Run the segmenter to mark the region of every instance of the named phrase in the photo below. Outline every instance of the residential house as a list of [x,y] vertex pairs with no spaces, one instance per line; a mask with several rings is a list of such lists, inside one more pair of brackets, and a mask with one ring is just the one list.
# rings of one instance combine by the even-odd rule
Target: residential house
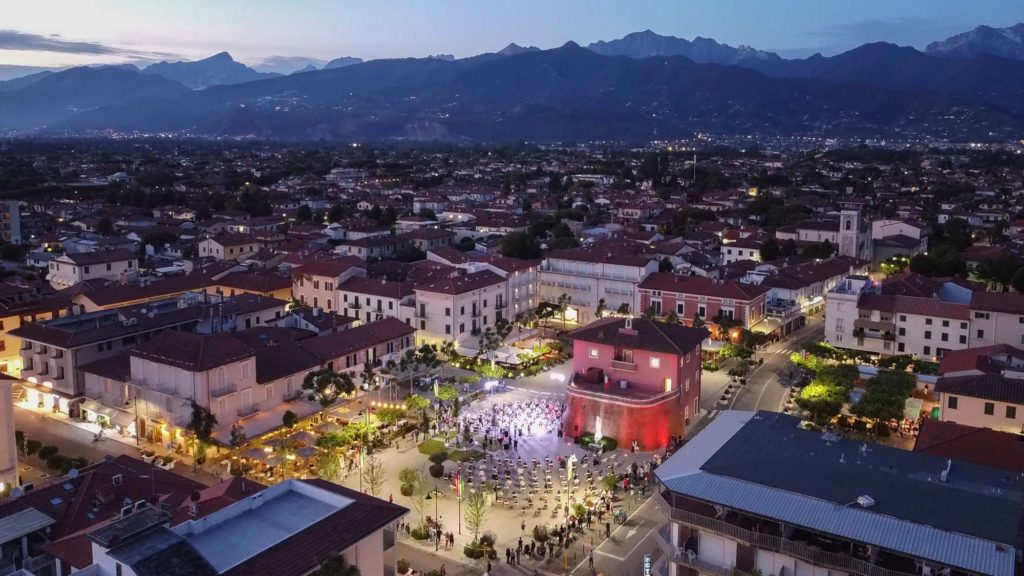
[[64,289],[85,281],[101,279],[112,280],[123,279],[127,274],[138,273],[138,259],[135,253],[122,249],[90,252],[68,253],[49,261],[47,279],[52,286],[57,289]]

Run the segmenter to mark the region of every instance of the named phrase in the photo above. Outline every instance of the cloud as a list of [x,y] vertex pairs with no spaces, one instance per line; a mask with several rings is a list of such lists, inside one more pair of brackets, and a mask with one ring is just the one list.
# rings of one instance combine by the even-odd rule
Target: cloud
[[66,54],[122,56],[141,58],[156,58],[174,55],[139,50],[114,46],[93,42],[63,40],[59,35],[44,35],[34,34],[13,30],[0,30],[0,50],[49,52]]

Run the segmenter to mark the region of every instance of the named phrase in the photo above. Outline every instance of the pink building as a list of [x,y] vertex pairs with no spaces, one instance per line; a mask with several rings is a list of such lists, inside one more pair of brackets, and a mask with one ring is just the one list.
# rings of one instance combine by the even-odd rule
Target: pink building
[[605,436],[614,438],[625,448],[636,440],[643,451],[664,448],[673,435],[682,437],[686,426],[699,410],[700,386],[700,345],[709,334],[706,330],[640,319],[608,318],[596,321],[573,333],[574,373],[567,393],[567,414],[563,429],[566,436],[575,437],[589,431],[597,438]]
[[720,280],[696,276],[682,276],[670,273],[655,273],[647,277],[638,287],[640,305],[636,310],[645,312],[653,306],[656,315],[667,315],[673,312],[684,322],[690,323],[696,314],[706,321],[713,319],[719,315],[741,322],[743,327],[749,328],[764,319],[768,287],[728,280]]

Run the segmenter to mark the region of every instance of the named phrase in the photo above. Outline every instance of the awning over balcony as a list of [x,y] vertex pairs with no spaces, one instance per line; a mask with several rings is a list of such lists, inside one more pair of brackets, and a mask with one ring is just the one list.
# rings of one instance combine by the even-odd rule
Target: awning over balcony
[[892,322],[880,321],[876,321],[865,319],[856,319],[854,322],[854,328],[863,328],[867,330],[874,330],[882,332],[894,332],[894,325]]

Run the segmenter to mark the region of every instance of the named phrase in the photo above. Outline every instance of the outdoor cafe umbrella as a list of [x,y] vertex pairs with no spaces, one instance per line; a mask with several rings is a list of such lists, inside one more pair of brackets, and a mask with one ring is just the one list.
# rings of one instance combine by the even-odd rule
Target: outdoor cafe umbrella
[[284,440],[279,438],[272,438],[266,440],[262,442],[263,445],[275,448],[280,448],[284,444]]
[[334,422],[327,422],[318,426],[317,425],[317,430],[323,433],[336,433],[342,431],[344,427],[341,425]]
[[272,455],[265,460],[266,464],[270,466],[275,466],[279,465],[284,461],[284,457],[281,455]]
[[263,449],[259,448],[251,448],[241,452],[240,456],[244,458],[256,459],[264,457],[266,453]]
[[300,431],[293,434],[289,437],[289,440],[295,443],[300,444],[305,444],[310,445],[315,444],[317,439],[315,435],[307,431]]
[[313,456],[317,453],[317,449],[315,447],[307,446],[296,449],[296,454],[302,458],[309,458]]

